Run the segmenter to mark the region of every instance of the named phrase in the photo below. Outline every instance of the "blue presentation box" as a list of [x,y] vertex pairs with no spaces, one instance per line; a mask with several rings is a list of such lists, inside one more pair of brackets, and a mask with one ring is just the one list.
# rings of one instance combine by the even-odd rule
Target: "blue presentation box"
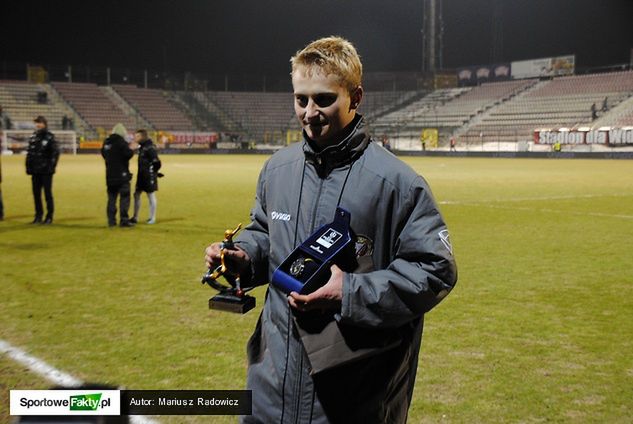
[[347,210],[338,207],[333,222],[321,227],[291,253],[273,273],[272,284],[286,293],[295,292],[302,294],[308,294],[323,286],[328,280],[331,274],[330,268],[333,263],[339,266],[343,271],[352,272],[357,266],[355,250],[355,236],[350,226],[351,215]]

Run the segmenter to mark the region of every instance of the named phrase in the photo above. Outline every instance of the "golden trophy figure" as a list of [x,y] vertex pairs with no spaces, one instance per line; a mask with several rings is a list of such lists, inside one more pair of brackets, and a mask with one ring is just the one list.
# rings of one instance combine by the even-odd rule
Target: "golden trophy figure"
[[[219,291],[219,294],[209,299],[209,308],[214,309],[244,314],[255,307],[256,299],[251,296],[245,294],[254,287],[246,288],[241,288],[239,274],[231,272],[227,267],[225,261],[225,251],[235,249],[233,238],[241,229],[241,223],[233,230],[227,229],[225,232],[225,237],[221,244],[221,264],[213,270],[210,268],[202,278],[201,282],[210,286]],[[231,286],[226,286],[217,281],[222,276]]]

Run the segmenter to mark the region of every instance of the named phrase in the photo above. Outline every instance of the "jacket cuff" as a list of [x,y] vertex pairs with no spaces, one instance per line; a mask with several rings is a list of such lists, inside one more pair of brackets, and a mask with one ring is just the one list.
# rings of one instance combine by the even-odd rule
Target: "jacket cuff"
[[244,271],[240,277],[241,281],[245,287],[251,287],[256,278],[256,270],[257,270],[255,262],[256,252],[253,251],[247,243],[237,241],[233,244],[241,249],[247,254],[249,258],[249,262],[248,271]]
[[335,315],[335,319],[339,322],[351,321],[353,310],[351,299],[352,285],[351,279],[353,274],[345,272],[343,275],[342,296],[341,307],[341,312],[336,314]]

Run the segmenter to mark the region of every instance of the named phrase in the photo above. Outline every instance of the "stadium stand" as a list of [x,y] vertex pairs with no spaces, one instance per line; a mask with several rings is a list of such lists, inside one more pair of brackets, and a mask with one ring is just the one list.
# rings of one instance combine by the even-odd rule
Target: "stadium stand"
[[615,105],[608,110],[610,111],[593,123],[593,127],[602,127],[609,126],[624,127],[633,126],[633,93],[632,96],[622,102],[618,105]]
[[[523,94],[502,103],[465,129],[463,137],[493,138],[499,142],[513,142],[531,139],[534,130],[538,128],[559,128],[564,127],[573,129],[583,126],[593,126],[599,122],[592,119],[591,109],[592,103],[596,105],[598,116],[609,113],[600,111],[604,99],[607,98],[610,111],[624,100],[633,95],[633,71],[603,74],[581,75],[562,77],[540,82]],[[620,122],[615,119],[614,124]]]
[[[80,116],[67,105],[48,84],[35,84],[17,81],[0,81],[0,104],[11,119],[14,129],[28,129],[33,128],[33,119],[39,115],[46,116],[50,129],[57,130],[62,130],[62,120],[64,116],[72,119],[74,130],[84,133],[89,127]],[[38,93],[46,93],[46,98],[38,99]]]
[[[222,132],[234,132],[247,134],[250,139],[267,141],[284,140],[286,130],[296,131],[300,129],[294,114],[292,93],[248,92],[212,92],[196,92],[192,95],[196,100],[211,116],[207,118],[213,127]],[[359,110],[369,121],[408,101],[419,93],[413,91],[392,91],[388,92],[375,92],[365,93],[364,98]],[[184,92],[179,94],[183,99],[186,95]],[[190,97],[185,100],[191,104]]]
[[370,122],[377,120],[380,117],[394,110],[399,109],[423,96],[427,92],[421,91],[366,91],[358,111]]
[[461,127],[479,113],[520,92],[534,83],[530,80],[520,80],[497,83],[489,83],[473,88],[457,88],[436,90],[403,108],[378,119],[374,126],[380,132],[391,135],[395,133],[401,134],[407,134],[412,137],[417,137],[422,129],[430,127],[449,130]]
[[178,131],[185,131],[200,130],[189,117],[188,117],[170,102],[162,90],[139,88],[134,85],[112,85],[112,89],[126,102],[132,106],[138,113],[142,117],[150,124],[151,128],[159,130]]
[[129,131],[144,124],[137,116],[133,116],[126,114],[122,106],[113,102],[106,94],[104,87],[99,87],[95,84],[89,83],[75,83],[53,82],[51,85],[62,97],[88,124],[94,130],[101,133],[100,138],[118,123],[123,123]]
[[224,122],[228,128],[237,128],[246,133],[252,138],[258,140],[266,140],[269,134],[283,134],[289,129],[299,129],[294,120],[294,113],[291,93],[243,92],[204,92],[208,105],[210,104],[222,110],[226,115],[219,119]]
[[[491,142],[502,143],[531,142],[535,129],[580,128],[597,128],[607,126],[633,126],[633,70],[607,73],[558,77],[548,80],[527,79],[483,84],[477,87],[447,88],[430,91],[384,91],[366,92],[359,111],[366,117],[376,137],[386,136],[419,145],[421,131],[428,128],[438,128],[440,136],[440,145],[445,145],[450,136],[457,136],[460,142]],[[119,121],[131,130],[140,127],[162,131],[203,131],[219,133],[221,140],[269,144],[282,144],[297,137],[299,126],[294,114],[292,94],[288,92],[173,91],[139,88],[133,85],[98,86],[92,83],[54,82],[50,84],[38,84],[16,81],[0,81],[0,102],[16,127],[31,128],[33,116],[46,115],[53,130],[61,129],[63,115],[72,118],[78,135],[99,138]],[[597,119],[592,119],[591,107],[595,103]],[[46,93],[45,102],[37,93]]]

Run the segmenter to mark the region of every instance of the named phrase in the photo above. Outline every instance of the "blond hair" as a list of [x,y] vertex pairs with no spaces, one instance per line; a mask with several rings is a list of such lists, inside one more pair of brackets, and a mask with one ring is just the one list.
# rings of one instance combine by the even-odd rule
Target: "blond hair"
[[330,36],[313,41],[304,48],[296,53],[290,60],[293,74],[300,66],[304,67],[308,75],[312,75],[312,73],[321,71],[327,74],[332,74],[338,76],[342,85],[346,87],[350,93],[361,85],[362,75],[362,65],[360,57],[352,43],[345,39],[337,36]]

